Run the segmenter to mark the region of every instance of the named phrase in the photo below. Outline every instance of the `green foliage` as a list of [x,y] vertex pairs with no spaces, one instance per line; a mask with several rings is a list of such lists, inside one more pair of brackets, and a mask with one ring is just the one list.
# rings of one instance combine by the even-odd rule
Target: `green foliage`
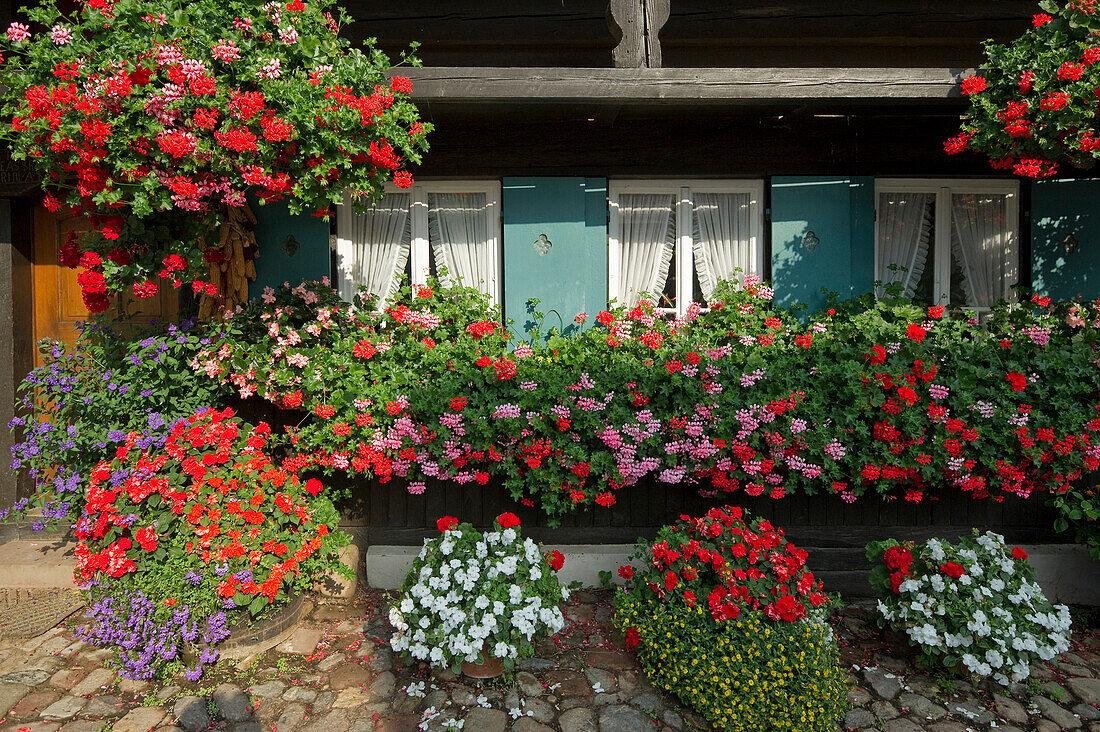
[[1085,169],[1092,168],[1100,151],[1096,122],[1097,90],[1100,85],[1100,43],[1097,39],[1100,26],[1096,0],[1041,0],[1032,28],[1010,44],[985,43],[986,58],[977,75],[963,82],[963,93],[969,96],[970,106],[961,134],[944,144],[950,154],[969,148],[989,156],[995,167],[1038,179],[1056,175],[1059,163]]

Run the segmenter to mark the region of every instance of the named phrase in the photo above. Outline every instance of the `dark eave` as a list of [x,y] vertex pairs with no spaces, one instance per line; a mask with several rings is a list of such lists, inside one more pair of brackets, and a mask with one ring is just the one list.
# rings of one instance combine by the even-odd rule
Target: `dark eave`
[[954,68],[635,68],[503,67],[427,67],[402,70],[413,80],[413,97],[416,101],[438,103],[524,103],[555,104],[586,103],[623,105],[704,104],[745,104],[843,102],[855,103],[894,102],[960,102],[959,82],[974,70]]

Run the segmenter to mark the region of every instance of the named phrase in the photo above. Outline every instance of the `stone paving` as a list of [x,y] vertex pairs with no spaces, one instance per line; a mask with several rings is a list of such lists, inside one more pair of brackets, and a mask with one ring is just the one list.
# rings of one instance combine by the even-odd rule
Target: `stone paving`
[[[238,660],[226,660],[197,684],[174,678],[158,684],[121,680],[106,666],[110,653],[72,639],[73,620],[34,639],[0,641],[0,732],[135,732],[213,729],[231,732],[401,732],[463,729],[469,732],[674,732],[710,729],[706,722],[651,686],[610,625],[609,593],[602,591],[576,591],[566,609],[568,625],[560,635],[539,645],[536,657],[522,661],[513,677],[484,682],[403,665],[388,648],[387,599],[383,593],[367,589],[347,603],[317,601],[288,640]],[[1077,631],[1071,651],[1050,664],[1036,665],[1033,680],[1004,692],[980,680],[951,680],[923,669],[896,644],[899,639],[876,628],[869,606],[849,606],[835,621],[851,683],[852,710],[839,727],[845,730],[900,732],[927,730],[934,732],[1056,732],[1060,730],[1100,731],[1100,630]]]

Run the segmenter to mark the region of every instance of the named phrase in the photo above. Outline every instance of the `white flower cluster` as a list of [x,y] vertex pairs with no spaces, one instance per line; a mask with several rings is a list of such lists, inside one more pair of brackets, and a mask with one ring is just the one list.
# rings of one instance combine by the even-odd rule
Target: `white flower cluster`
[[[1068,607],[1052,605],[1032,578],[1032,570],[1024,559],[1015,559],[1006,548],[1003,537],[990,531],[972,540],[962,539],[958,547],[933,539],[916,549],[912,576],[900,583],[897,594],[889,594],[877,603],[881,615],[901,630],[929,656],[959,662],[974,675],[992,678],[1003,686],[1028,678],[1032,657],[1049,660],[1068,649],[1071,623]],[[948,561],[962,566],[964,574],[956,580],[940,569]],[[917,567],[925,567],[922,574],[917,574]]]
[[392,649],[444,669],[463,661],[476,662],[482,652],[504,659],[515,659],[532,646],[537,635],[557,633],[565,624],[559,604],[568,598],[568,590],[560,586],[540,547],[530,539],[522,539],[514,528],[482,534],[470,529],[449,529],[435,539],[426,541],[406,580],[404,598],[388,614],[395,631],[391,641]]

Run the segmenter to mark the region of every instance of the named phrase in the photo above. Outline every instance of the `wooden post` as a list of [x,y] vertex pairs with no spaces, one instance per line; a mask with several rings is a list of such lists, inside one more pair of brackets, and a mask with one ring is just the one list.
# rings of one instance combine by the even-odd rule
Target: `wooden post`
[[658,34],[668,19],[670,11],[670,0],[610,0],[608,7],[608,23],[614,38],[619,43],[612,52],[614,66],[618,68],[656,68],[661,66],[662,58]]
[[618,68],[642,68],[646,66],[645,32],[645,0],[610,0],[608,7],[608,23],[613,36],[618,43],[612,52],[613,65]]

